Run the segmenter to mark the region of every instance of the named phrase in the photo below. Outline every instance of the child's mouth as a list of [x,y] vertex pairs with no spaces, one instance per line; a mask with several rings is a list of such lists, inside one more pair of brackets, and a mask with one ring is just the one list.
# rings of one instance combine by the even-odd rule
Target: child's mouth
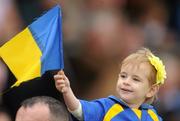
[[121,91],[126,92],[134,92],[132,90],[125,88],[121,88]]

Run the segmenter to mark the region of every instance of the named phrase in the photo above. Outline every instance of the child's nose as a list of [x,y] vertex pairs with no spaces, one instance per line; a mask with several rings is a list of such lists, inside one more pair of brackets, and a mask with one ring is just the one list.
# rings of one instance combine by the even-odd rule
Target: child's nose
[[123,83],[125,85],[130,85],[131,80],[132,79],[128,78],[124,80]]

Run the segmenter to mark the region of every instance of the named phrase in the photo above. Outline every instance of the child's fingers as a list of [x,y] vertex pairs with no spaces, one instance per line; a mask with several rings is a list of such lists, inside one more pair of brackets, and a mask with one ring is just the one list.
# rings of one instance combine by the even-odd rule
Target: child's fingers
[[65,75],[64,78],[65,80],[69,80],[68,79]]
[[55,85],[58,90],[62,93],[66,92],[66,91],[70,86],[68,78],[66,77],[62,69],[61,71],[59,71],[55,76],[54,74]]
[[66,85],[65,81],[63,80],[57,80],[56,82],[56,86],[59,88],[65,87]]
[[58,86],[61,90],[65,87],[65,84],[62,84]]
[[63,75],[64,75],[64,71],[62,70],[61,69],[58,73],[58,74]]
[[54,79],[57,80],[61,79],[65,79],[65,76],[63,75],[54,75]]
[[65,80],[60,79],[56,81],[56,85],[59,85],[67,83],[65,81]]

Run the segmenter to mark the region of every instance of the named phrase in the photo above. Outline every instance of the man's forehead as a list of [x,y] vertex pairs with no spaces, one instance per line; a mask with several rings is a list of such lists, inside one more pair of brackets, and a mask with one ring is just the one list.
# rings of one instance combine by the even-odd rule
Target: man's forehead
[[[18,111],[17,115],[17,119],[22,119],[24,119],[19,121],[22,121],[24,120],[29,121],[49,121],[49,116],[50,118],[49,114],[50,116],[49,110],[47,105],[40,103],[36,103],[38,104],[35,104],[29,107],[30,106],[25,107],[21,107]],[[20,120],[16,120],[18,121]]]

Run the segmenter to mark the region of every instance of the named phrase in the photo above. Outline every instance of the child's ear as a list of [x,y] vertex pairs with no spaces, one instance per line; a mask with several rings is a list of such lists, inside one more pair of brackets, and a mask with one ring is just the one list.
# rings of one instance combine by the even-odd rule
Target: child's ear
[[159,86],[160,88],[159,84],[155,84],[151,86],[148,93],[146,95],[147,98],[150,98],[156,95],[159,90]]

